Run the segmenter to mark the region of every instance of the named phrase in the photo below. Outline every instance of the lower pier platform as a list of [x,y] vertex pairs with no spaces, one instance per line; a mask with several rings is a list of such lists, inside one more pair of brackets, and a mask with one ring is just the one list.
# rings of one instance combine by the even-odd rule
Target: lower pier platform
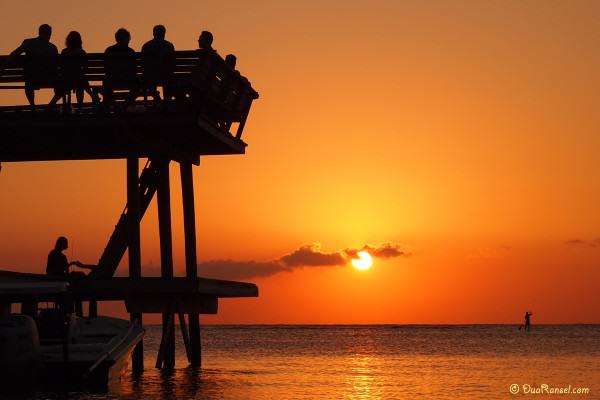
[[[118,332],[114,336],[123,337],[117,344],[127,340],[127,345],[118,358],[122,368],[131,354],[133,371],[138,374],[143,370],[142,317],[143,313],[160,313],[163,317],[163,332],[155,367],[171,369],[175,366],[175,318],[178,318],[188,360],[193,367],[199,367],[201,360],[201,352],[199,314],[217,314],[219,298],[258,297],[258,287],[251,283],[192,277],[141,277],[137,278],[121,277],[100,278],[87,276],[75,276],[58,278],[40,274],[5,271],[0,271],[0,318],[10,321],[12,304],[21,304],[20,316],[11,317],[34,319],[41,330],[48,330],[48,323],[41,318],[44,313],[49,311],[48,306],[41,310],[38,303],[49,302],[54,304],[50,310],[65,316],[65,321],[71,321],[75,315],[83,317],[82,302],[89,301],[88,318],[73,321],[88,321],[85,326],[98,322],[107,321],[121,324],[126,333]],[[123,301],[131,317],[131,322],[97,316],[97,301]],[[86,361],[83,368],[65,355],[61,365],[83,377],[77,381],[86,381],[85,369],[92,370],[103,363],[105,353],[93,364]],[[61,336],[63,348],[68,348],[73,340],[69,326],[76,323],[63,322],[60,326],[66,326],[65,334]],[[53,348],[48,346],[41,346],[43,355],[49,355]],[[140,332],[132,340],[127,339],[132,328]],[[7,360],[5,356],[0,362],[0,371],[5,370]],[[31,349],[40,348],[41,339],[30,344]],[[107,367],[118,364],[116,358]],[[103,383],[108,373],[102,373]]]
[[[258,297],[258,287],[252,283],[202,278],[175,277],[167,279],[158,277],[129,278],[125,277],[101,278],[86,277],[66,279],[59,279],[40,274],[0,271],[0,303],[20,303],[54,301],[58,298],[76,301],[124,301],[129,312],[144,313],[164,313],[171,307],[175,307],[178,312],[205,314],[216,314],[218,309],[218,298]],[[33,283],[39,289],[37,293],[24,295],[22,291],[13,289],[26,286]],[[66,284],[61,292],[43,290],[42,281],[53,287],[57,284]]]

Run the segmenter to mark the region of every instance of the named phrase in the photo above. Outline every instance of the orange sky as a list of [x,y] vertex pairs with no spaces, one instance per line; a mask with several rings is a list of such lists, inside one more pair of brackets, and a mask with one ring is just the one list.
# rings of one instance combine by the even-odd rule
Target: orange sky
[[[103,51],[112,41],[114,31],[123,25],[132,32],[132,48],[139,49],[157,22],[167,26],[167,37],[180,49],[193,49],[200,30],[212,30],[220,54],[236,53],[239,68],[261,94],[252,111],[243,137],[249,144],[246,156],[206,157],[195,170],[199,260],[273,261],[308,243],[319,242],[324,252],[389,242],[398,244],[411,255],[377,260],[371,271],[359,272],[348,266],[307,267],[251,279],[260,286],[261,298],[221,301],[219,317],[205,317],[206,322],[243,323],[420,323],[519,322],[525,310],[534,311],[534,322],[600,322],[600,305],[595,298],[600,288],[600,239],[598,160],[600,137],[596,107],[600,102],[599,2],[591,1],[363,1],[243,2],[204,2],[190,1],[160,2],[103,2],[103,9],[72,1],[14,3],[2,31],[0,53],[7,54],[44,22],[54,26],[53,42],[61,48],[68,30],[80,30],[87,51]],[[96,262],[125,203],[125,161],[4,164],[0,176],[0,267],[43,272],[47,253],[60,233],[71,239],[68,257]],[[155,205],[151,206],[143,225],[143,265],[156,268],[160,262]],[[177,168],[172,169],[176,265],[183,270],[182,225]],[[22,93],[2,94],[0,101],[26,103]]]

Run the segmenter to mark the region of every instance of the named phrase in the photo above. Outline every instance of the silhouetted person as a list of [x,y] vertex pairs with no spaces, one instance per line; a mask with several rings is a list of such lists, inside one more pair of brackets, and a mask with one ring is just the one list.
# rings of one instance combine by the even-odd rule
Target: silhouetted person
[[59,99],[67,94],[72,90],[75,90],[77,101],[80,106],[83,102],[83,96],[84,90],[91,97],[94,103],[99,103],[98,96],[92,92],[88,81],[85,75],[87,68],[87,54],[82,47],[82,39],[80,34],[76,31],[72,31],[67,35],[65,43],[66,48],[62,50],[59,60],[60,73],[59,74],[59,83],[57,87],[56,93],[50,103],[52,107]]
[[531,326],[530,323],[530,319],[532,315],[532,313],[528,312],[526,312],[524,318],[524,329],[525,331],[529,331]]
[[194,79],[200,83],[208,80],[212,78],[211,74],[214,73],[215,68],[218,63],[222,63],[224,62],[212,46],[213,40],[213,36],[211,32],[207,31],[202,31],[199,37],[198,42],[199,47],[196,51],[198,58],[197,68],[194,72]]
[[199,48],[196,52],[197,56],[197,63],[192,73],[191,83],[186,91],[190,96],[193,102],[203,108],[204,108],[211,86],[214,81],[216,68],[220,64],[225,62],[212,47],[213,37],[212,33],[206,31],[202,31],[199,37],[198,42]]
[[56,241],[54,249],[49,252],[46,269],[46,274],[50,276],[62,277],[73,276],[83,276],[82,272],[70,272],[69,270],[70,266],[74,265],[81,268],[92,269],[96,266],[84,264],[78,261],[74,261],[69,263],[67,257],[63,253],[64,250],[68,249],[68,238],[61,236]]
[[230,67],[231,69],[235,70],[236,65],[237,61],[237,57],[233,54],[227,54],[224,60],[226,65]]
[[224,63],[230,69],[229,73],[225,74],[225,77],[222,83],[221,90],[225,91],[221,97],[223,100],[224,109],[220,113],[216,112],[217,123],[224,128],[228,130],[231,124],[232,114],[235,100],[239,93],[239,88],[240,80],[246,81],[235,68],[237,61],[237,57],[233,54],[227,54],[224,59]]
[[52,28],[47,24],[41,24],[38,30],[38,36],[34,38],[25,39],[20,46],[11,53],[0,69],[0,73],[19,55],[25,54],[24,70],[25,92],[29,104],[33,107],[35,104],[35,90],[45,87],[53,87],[56,82],[56,57],[58,53],[56,46],[50,42],[52,32]]
[[[243,107],[244,101],[249,94],[250,82],[236,70],[237,58],[234,54],[226,54],[224,62],[230,71],[226,73],[220,88],[223,92],[217,96],[222,100],[222,104],[217,108],[217,112],[213,112],[219,125],[228,131],[233,121],[239,119],[240,107]],[[220,113],[218,108],[221,108]]]
[[115,34],[115,39],[116,43],[105,50],[106,59],[105,62],[105,71],[106,75],[103,83],[104,101],[106,105],[113,103],[114,99],[114,89],[129,89],[129,94],[127,100],[127,104],[132,104],[138,95],[139,87],[137,76],[136,54],[134,50],[129,47],[131,36],[129,32],[123,28],[119,28]]
[[143,77],[145,89],[155,91],[158,86],[162,87],[165,100],[169,100],[172,95],[172,87],[174,78],[175,56],[175,48],[171,42],[165,40],[166,28],[162,25],[156,25],[153,29],[153,39],[145,43],[142,48],[142,61]]

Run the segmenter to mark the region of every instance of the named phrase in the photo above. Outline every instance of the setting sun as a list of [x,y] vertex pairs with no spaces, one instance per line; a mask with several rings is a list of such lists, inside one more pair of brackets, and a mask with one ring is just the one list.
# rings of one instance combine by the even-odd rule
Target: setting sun
[[372,258],[370,254],[366,251],[360,251],[356,254],[358,255],[358,259],[352,259],[351,262],[354,268],[358,270],[368,270],[372,265]]

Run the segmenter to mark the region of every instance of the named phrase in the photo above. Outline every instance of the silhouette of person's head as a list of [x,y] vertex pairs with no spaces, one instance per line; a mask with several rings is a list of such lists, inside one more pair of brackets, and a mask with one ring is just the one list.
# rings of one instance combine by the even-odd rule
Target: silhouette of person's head
[[55,249],[55,250],[62,251],[67,249],[68,247],[68,240],[66,237],[62,236],[61,236],[56,240]]
[[165,40],[166,30],[165,26],[161,25],[155,25],[153,29],[153,37],[156,39]]
[[121,45],[128,46],[129,43],[131,39],[131,35],[125,28],[121,28],[116,31],[115,35],[115,39],[117,43]]
[[213,36],[211,32],[207,31],[202,31],[199,37],[198,42],[200,48],[204,49],[204,48],[208,49],[212,48]]
[[50,25],[46,24],[41,24],[38,29],[38,33],[39,37],[47,41],[49,41],[51,37],[52,31],[52,29]]
[[236,64],[237,60],[236,56],[233,54],[227,54],[225,57],[225,64],[229,66],[230,68],[235,69]]
[[71,31],[67,36],[65,42],[65,46],[70,49],[82,49],[82,39],[80,33],[76,31]]

